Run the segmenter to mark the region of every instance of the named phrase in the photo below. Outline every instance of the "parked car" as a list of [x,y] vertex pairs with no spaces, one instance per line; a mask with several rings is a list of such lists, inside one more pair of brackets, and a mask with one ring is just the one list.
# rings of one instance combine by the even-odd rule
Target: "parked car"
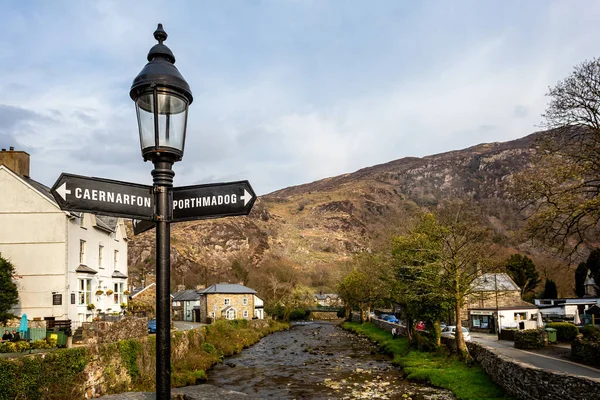
[[387,315],[383,318],[382,319],[388,322],[394,323],[398,323],[400,321],[393,315]]
[[[456,326],[447,326],[441,331],[441,336],[454,339],[455,338]],[[470,333],[468,329],[464,327],[462,327],[462,331],[463,337],[465,341],[471,341],[471,337]]]
[[148,320],[148,332],[151,333],[156,333],[156,319],[150,319],[152,320]]

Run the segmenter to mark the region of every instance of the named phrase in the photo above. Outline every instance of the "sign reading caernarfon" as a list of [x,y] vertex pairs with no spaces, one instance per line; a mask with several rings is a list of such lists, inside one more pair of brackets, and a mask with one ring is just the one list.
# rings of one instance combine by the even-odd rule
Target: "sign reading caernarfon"
[[152,220],[154,213],[154,197],[152,193],[152,187],[130,183],[63,173],[56,182],[51,190],[53,196],[62,210],[84,212],[105,215],[111,215],[119,217]]

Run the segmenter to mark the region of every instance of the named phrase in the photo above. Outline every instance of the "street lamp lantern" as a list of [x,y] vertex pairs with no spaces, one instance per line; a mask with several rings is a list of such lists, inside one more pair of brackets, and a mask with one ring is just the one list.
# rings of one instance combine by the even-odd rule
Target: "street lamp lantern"
[[153,161],[164,158],[180,161],[183,155],[186,134],[188,106],[192,103],[193,99],[189,85],[175,66],[175,58],[171,50],[163,43],[167,38],[167,33],[163,30],[162,23],[158,25],[153,37],[159,42],[151,48],[147,56],[148,62],[132,83],[130,91],[130,96],[135,103],[136,107],[142,155],[145,161],[149,159]]
[[171,368],[170,359],[171,354],[170,329],[170,224],[172,217],[173,164],[182,159],[183,155],[186,132],[188,106],[192,103],[193,99],[189,85],[174,65],[175,57],[169,48],[162,43],[168,38],[161,23],[153,34],[158,43],[151,48],[147,57],[148,62],[132,83],[130,95],[136,106],[142,154],[145,161],[150,160],[155,167],[152,171],[155,206],[153,219],[156,227],[156,312],[157,320],[156,343],[156,398],[162,400],[170,399]]

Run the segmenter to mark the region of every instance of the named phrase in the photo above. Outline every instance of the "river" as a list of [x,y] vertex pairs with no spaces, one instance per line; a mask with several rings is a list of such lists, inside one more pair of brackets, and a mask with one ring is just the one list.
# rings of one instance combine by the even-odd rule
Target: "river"
[[241,354],[228,358],[208,372],[208,384],[244,393],[257,398],[292,399],[380,399],[449,400],[455,398],[450,392],[443,390],[409,382],[403,379],[401,371],[392,365],[390,357],[381,353],[366,339],[344,330],[335,324],[328,322],[313,322],[293,325],[289,331],[276,332],[264,338],[260,342],[245,350]]

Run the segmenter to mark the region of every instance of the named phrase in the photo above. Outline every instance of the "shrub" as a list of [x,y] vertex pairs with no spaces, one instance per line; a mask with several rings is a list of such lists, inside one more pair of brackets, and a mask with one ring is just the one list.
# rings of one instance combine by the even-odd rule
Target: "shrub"
[[525,330],[521,330],[515,331],[514,336],[514,347],[521,349],[536,349],[543,348],[545,344],[544,335],[544,331],[541,329],[529,329]]
[[571,347],[571,356],[572,360],[596,367],[600,367],[600,342],[585,339],[581,340],[577,339],[572,342]]
[[301,309],[295,309],[290,313],[289,318],[289,319],[293,321],[296,320],[301,320],[306,318],[310,313],[309,311],[299,308]]
[[580,328],[579,327],[579,332],[587,339],[598,341],[600,340],[600,328],[593,325],[585,325],[584,327]]
[[557,341],[564,341],[569,342],[573,340],[578,335],[579,331],[577,327],[573,324],[569,322],[559,322],[555,323],[550,323],[545,326],[548,328],[553,328],[557,330]]

